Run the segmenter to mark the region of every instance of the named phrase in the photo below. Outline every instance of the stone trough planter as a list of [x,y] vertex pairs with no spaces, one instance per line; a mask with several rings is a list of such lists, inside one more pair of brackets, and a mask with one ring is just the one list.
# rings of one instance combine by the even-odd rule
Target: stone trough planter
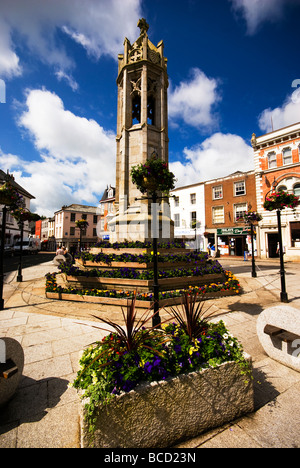
[[[84,399],[81,406],[81,447],[86,448],[90,447],[101,448],[156,448],[171,447],[184,440],[195,437],[204,432],[222,425],[246,414],[254,411],[253,381],[241,373],[241,369],[236,362],[227,362],[215,368],[210,368],[158,382],[140,385],[130,392],[121,394],[106,406],[99,405],[95,413],[95,430],[92,440],[90,435],[88,424],[85,418],[86,414]],[[250,363],[252,358],[246,356]]]

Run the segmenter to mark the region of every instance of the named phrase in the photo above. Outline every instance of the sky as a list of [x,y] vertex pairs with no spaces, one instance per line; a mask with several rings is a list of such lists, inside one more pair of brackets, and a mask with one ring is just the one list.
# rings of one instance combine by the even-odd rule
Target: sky
[[143,17],[149,23],[148,37],[155,45],[164,40],[164,53],[168,60],[169,148],[170,169],[175,173],[178,187],[228,175],[238,170],[245,171],[254,169],[251,134],[260,135],[300,121],[300,85],[299,36],[300,0],[0,0],[0,169],[14,174],[15,180],[35,197],[31,204],[31,210],[41,215],[50,216],[64,205],[75,203],[97,206],[107,185],[115,185],[117,97],[117,61],[126,36],[132,43],[139,37],[138,20]]

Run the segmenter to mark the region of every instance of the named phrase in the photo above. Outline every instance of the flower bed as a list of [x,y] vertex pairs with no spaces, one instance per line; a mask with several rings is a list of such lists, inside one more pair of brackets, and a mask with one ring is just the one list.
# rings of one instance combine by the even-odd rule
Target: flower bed
[[183,309],[171,309],[170,320],[176,320],[164,326],[162,330],[146,327],[146,323],[152,318],[146,312],[141,319],[136,320],[135,299],[127,306],[127,314],[123,311],[125,329],[109,320],[100,319],[115,330],[84,351],[80,360],[80,369],[73,385],[80,391],[83,399],[83,446],[88,446],[93,433],[92,443],[97,447],[169,447],[187,437],[196,436],[204,430],[217,426],[253,410],[252,368],[245,358],[241,345],[229,332],[222,321],[215,323],[209,322],[202,304],[196,304],[196,296],[184,295]]
[[[91,288],[93,289],[70,287],[63,287],[57,284],[56,273],[52,274],[46,274],[46,297],[54,299],[80,301],[105,303],[109,303],[113,305],[126,305],[125,301],[133,295],[133,291],[110,289],[103,289]],[[191,286],[187,285],[185,289],[173,289],[159,293],[159,297],[161,306],[171,305],[173,300],[177,298],[180,300],[183,293],[187,290],[192,293],[198,293],[200,297],[207,299],[215,297],[219,297],[239,294],[241,289],[237,278],[229,271],[224,271],[225,281],[217,283],[211,283],[200,286]],[[136,295],[137,300],[136,307],[150,308],[153,301],[153,292],[141,292]]]

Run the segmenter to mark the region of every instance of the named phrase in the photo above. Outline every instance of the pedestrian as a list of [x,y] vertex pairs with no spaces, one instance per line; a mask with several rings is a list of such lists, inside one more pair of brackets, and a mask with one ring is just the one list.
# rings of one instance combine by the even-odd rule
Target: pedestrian
[[215,245],[212,245],[211,248],[211,256],[214,257],[216,256]]
[[60,246],[60,248],[59,246],[56,252],[56,255],[64,255],[64,247]]
[[211,245],[210,241],[207,245],[207,252],[210,257],[211,254]]

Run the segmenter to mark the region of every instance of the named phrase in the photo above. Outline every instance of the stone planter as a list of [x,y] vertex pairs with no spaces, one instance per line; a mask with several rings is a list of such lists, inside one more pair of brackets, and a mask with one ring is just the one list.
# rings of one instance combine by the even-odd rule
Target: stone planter
[[228,362],[217,367],[183,375],[163,381],[140,385],[134,390],[116,397],[112,402],[105,406],[99,404],[95,414],[95,431],[92,441],[90,437],[88,425],[85,419],[84,399],[81,408],[81,446],[85,448],[92,446],[98,448],[156,448],[171,447],[184,440],[195,437],[204,432],[234,420],[246,414],[254,411],[253,381],[241,374],[241,369],[236,362]]

